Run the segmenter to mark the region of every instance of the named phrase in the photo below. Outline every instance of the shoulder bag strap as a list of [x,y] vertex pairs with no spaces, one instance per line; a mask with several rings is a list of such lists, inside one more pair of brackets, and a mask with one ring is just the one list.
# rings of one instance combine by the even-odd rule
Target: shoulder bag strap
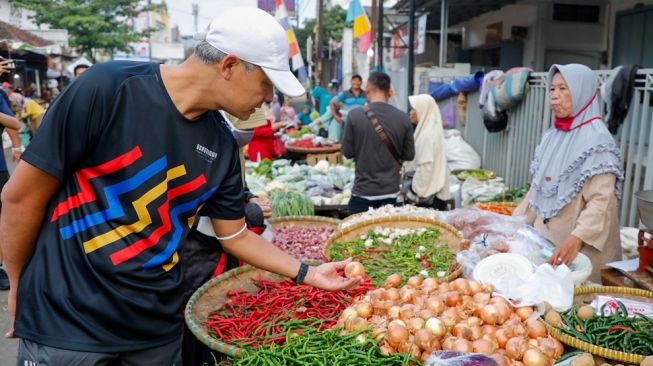
[[389,139],[382,126],[379,122],[375,114],[367,104],[364,108],[366,116],[371,123],[376,133],[400,166],[402,165],[402,161],[398,152],[391,140]]

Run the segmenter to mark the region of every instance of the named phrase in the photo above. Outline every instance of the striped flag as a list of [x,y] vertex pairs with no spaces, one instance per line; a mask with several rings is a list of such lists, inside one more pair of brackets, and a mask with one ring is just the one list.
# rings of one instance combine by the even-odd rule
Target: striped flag
[[289,56],[291,60],[293,71],[297,71],[299,80],[303,81],[307,79],[307,72],[294,31],[289,21],[287,11],[283,0],[276,0],[276,9],[275,16],[286,32],[287,38],[289,45]]
[[359,38],[359,52],[363,53],[367,51],[371,44],[371,24],[367,15],[359,1],[360,0],[351,0],[348,10],[346,21],[348,23],[353,22],[353,38]]

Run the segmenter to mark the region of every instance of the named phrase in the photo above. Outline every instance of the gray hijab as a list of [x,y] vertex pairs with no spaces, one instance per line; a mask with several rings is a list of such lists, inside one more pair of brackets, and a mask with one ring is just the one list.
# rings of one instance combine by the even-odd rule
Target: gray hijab
[[[548,91],[555,73],[560,72],[567,84],[572,97],[572,116],[576,116],[571,125],[571,130],[566,132],[553,127],[545,133],[540,144],[537,148],[531,166],[532,182],[531,186],[530,207],[543,219],[554,217],[581,191],[584,184],[593,176],[608,173],[617,176],[615,191],[617,198],[621,200],[622,188],[624,178],[620,152],[601,117],[599,100],[596,96],[598,86],[597,78],[589,67],[578,64],[553,65],[549,71],[548,82]],[[595,117],[600,118],[586,124],[582,123]]]

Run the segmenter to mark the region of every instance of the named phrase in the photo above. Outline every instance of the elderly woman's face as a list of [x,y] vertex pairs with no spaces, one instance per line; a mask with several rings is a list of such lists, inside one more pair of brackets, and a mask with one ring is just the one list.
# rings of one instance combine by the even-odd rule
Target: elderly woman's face
[[410,121],[414,124],[418,124],[419,121],[416,110],[413,108],[411,108],[409,112]]
[[550,87],[550,104],[555,116],[559,118],[564,118],[569,117],[572,113],[573,108],[572,103],[572,97],[569,89],[562,75],[558,72],[553,77]]

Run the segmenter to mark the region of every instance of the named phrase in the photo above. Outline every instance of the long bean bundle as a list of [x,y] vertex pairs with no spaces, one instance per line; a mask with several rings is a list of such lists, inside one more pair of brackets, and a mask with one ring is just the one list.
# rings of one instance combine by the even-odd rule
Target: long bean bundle
[[446,244],[439,244],[440,231],[436,229],[396,229],[390,233],[388,229],[370,231],[365,235],[354,240],[337,242],[330,247],[330,258],[335,261],[351,257],[365,265],[366,273],[372,279],[373,285],[382,286],[387,276],[392,273],[400,274],[404,280],[415,275],[421,274],[425,277],[442,277],[449,274],[455,267],[455,256]]
[[262,347],[247,353],[243,358],[234,359],[233,366],[275,365],[298,366],[348,366],[352,365],[363,366],[403,366],[415,365],[419,363],[407,355],[383,355],[375,341],[368,337],[363,340],[365,334],[359,333],[354,333],[346,335],[340,335],[338,330],[333,330],[322,332],[311,330],[301,335],[288,335],[285,346],[278,346]]
[[314,205],[310,198],[300,193],[288,191],[288,192],[280,190],[273,190],[270,194],[272,208],[274,217],[295,216],[311,216],[315,214]]
[[[574,308],[560,314],[562,322],[558,325],[558,329],[562,332],[586,342],[602,347],[629,353],[644,355],[653,355],[653,319],[641,314],[635,314],[631,317],[622,302],[616,301],[619,307],[614,313],[607,315],[594,315],[584,320],[579,316],[579,312]],[[604,305],[600,310],[600,314],[605,314]]]

